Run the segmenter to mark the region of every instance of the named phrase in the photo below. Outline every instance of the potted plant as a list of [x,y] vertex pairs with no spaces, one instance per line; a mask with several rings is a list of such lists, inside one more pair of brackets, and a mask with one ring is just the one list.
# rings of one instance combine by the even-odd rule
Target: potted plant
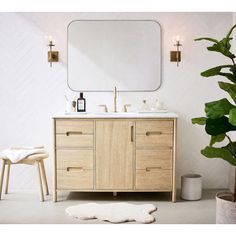
[[[227,82],[223,81],[218,81],[218,84],[221,89],[228,93],[232,101],[229,101],[226,97],[216,101],[209,102],[205,104],[205,112],[206,116],[204,117],[193,118],[191,123],[195,124],[204,125],[206,133],[211,136],[210,141],[208,146],[201,150],[201,154],[208,158],[220,158],[226,161],[235,167],[236,165],[236,141],[232,140],[232,135],[228,132],[236,131],[236,63],[235,65],[236,56],[231,51],[231,43],[232,38],[231,35],[236,26],[235,24],[225,37],[221,40],[206,37],[194,39],[197,41],[206,40],[214,44],[206,48],[210,51],[216,52],[228,58],[230,63],[225,65],[220,65],[209,69],[201,73],[201,76],[206,77],[210,77],[219,76],[228,80]],[[234,192],[219,192],[216,196],[216,223],[236,223],[236,168],[235,171]],[[217,145],[215,144],[223,141],[223,140],[227,141],[227,145]]]

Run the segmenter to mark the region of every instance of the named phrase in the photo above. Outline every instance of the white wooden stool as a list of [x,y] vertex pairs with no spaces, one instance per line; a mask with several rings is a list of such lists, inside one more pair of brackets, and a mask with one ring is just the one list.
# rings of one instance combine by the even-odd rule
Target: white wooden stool
[[47,181],[44,164],[44,159],[48,158],[48,155],[46,154],[33,154],[22,160],[16,163],[12,163],[8,158],[4,157],[0,157],[1,160],[2,158],[2,169],[0,179],[0,201],[1,199],[2,192],[4,177],[5,167],[7,164],[7,172],[5,190],[5,194],[9,193],[8,192],[9,181],[10,173],[10,169],[11,165],[15,164],[19,164],[36,165],[38,172],[39,181],[40,189],[40,201],[44,201],[43,183],[44,181],[44,186],[46,193],[46,195],[49,195],[49,193]]

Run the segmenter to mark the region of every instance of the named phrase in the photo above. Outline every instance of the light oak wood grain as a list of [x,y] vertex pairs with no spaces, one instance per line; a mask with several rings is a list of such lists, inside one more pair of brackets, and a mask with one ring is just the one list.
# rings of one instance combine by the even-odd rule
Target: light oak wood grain
[[147,120],[145,121],[136,121],[136,132],[137,134],[141,134],[146,135],[147,132],[161,132],[165,134],[172,134],[173,132],[173,120],[150,120],[152,121]]
[[174,119],[174,127],[173,144],[174,144],[173,149],[173,160],[172,167],[173,165],[172,174],[172,202],[176,202],[176,160],[177,152],[176,154],[177,150],[177,119]]
[[86,169],[92,169],[94,168],[93,159],[93,150],[82,150],[64,149],[60,149],[58,150],[57,151],[57,169],[65,170],[69,167],[82,167]]
[[114,121],[96,121],[96,189],[133,189],[133,157],[134,143],[132,140],[132,134],[133,130],[132,126],[135,124],[131,121]]
[[5,194],[8,194],[9,183],[10,171],[11,165],[9,162],[7,165],[7,174],[6,179],[5,190]]
[[2,159],[2,168],[0,178],[0,201],[1,199],[2,192],[4,177],[6,163],[6,160],[4,159]]
[[62,190],[71,191],[109,191],[113,192],[128,191],[126,192],[165,191],[172,192],[172,202],[176,200],[175,174],[176,138],[177,119],[81,119],[61,119],[55,119],[54,142],[55,158],[54,167],[55,171],[54,184],[54,201],[57,201],[57,192]]
[[42,180],[41,171],[40,162],[38,161],[37,160],[35,164],[37,167],[38,173],[39,183],[40,189],[39,187],[40,193],[40,201],[42,201],[43,203],[44,199],[43,187]]
[[172,147],[173,145],[173,134],[169,134],[153,135],[148,135],[150,136],[144,135],[138,135],[140,134],[136,135],[136,147],[139,148],[150,148],[167,147]]
[[93,188],[93,170],[90,170],[72,169],[68,171],[64,170],[57,170],[57,188],[58,190],[77,189],[81,189],[92,190]]
[[41,174],[42,176],[45,189],[46,196],[47,195],[49,195],[49,190],[47,180],[45,168],[44,164],[44,160],[41,160],[40,162],[41,170]]
[[152,189],[161,190],[168,190],[172,191],[172,170],[164,170],[154,169],[150,169],[150,171],[142,170],[136,170],[136,190],[154,190]]
[[61,120],[56,120],[56,133],[76,132],[82,132],[82,134],[93,134],[94,132],[94,130],[93,121],[76,120],[70,119],[65,119]]
[[161,169],[167,169],[172,170],[172,150],[170,149],[163,149],[161,150],[136,150],[136,169],[144,169],[151,167],[158,167]]
[[10,175],[10,167],[13,165],[24,164],[31,165],[35,165],[37,168],[39,178],[40,192],[40,201],[44,201],[44,195],[42,187],[43,183],[45,184],[45,188],[47,196],[49,194],[48,189],[47,181],[46,176],[44,165],[44,159],[48,158],[48,154],[44,153],[42,154],[33,154],[24,159],[21,160],[15,163],[11,162],[7,157],[0,157],[3,161],[3,165],[2,167],[3,169],[2,174],[0,180],[0,198],[1,200],[2,187],[4,175],[4,170],[6,165],[8,166],[6,180],[5,190],[5,194],[8,194],[9,181]]
[[90,134],[86,135],[82,135],[72,134],[68,136],[64,134],[58,134],[57,133],[56,138],[57,147],[72,147],[70,148],[77,147],[84,147],[91,148],[93,147],[93,143],[94,139],[93,135]]
[[56,120],[54,119],[52,119],[52,138],[53,150],[53,154],[52,152],[53,156],[53,202],[57,202],[57,163],[56,148],[57,148],[56,143]]

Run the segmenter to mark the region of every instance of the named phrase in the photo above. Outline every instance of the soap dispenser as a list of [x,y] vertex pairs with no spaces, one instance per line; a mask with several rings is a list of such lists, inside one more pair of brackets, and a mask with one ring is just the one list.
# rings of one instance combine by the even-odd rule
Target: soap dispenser
[[77,100],[77,112],[85,112],[86,110],[86,100],[83,96],[83,94],[81,91],[80,96]]
[[143,100],[142,102],[141,111],[146,111],[150,110],[150,109],[146,101],[147,100]]

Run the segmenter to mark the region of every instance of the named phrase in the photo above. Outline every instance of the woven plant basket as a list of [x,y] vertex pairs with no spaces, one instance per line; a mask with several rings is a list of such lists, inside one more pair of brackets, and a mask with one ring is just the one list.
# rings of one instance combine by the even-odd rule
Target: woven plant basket
[[232,200],[233,198],[232,193],[228,192],[218,192],[216,195],[216,223],[219,224],[236,224],[236,202],[233,202]]

